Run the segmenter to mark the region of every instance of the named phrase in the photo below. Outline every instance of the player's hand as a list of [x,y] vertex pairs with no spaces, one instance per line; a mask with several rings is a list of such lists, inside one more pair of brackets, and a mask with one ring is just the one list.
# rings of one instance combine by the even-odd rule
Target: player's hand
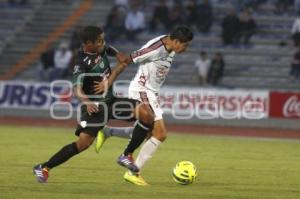
[[92,113],[97,113],[99,110],[98,105],[95,105],[97,104],[90,102],[92,103],[88,103],[86,104],[87,108],[87,111],[90,116]]
[[127,65],[131,63],[131,59],[130,56],[127,55],[123,53],[118,53],[117,52],[116,57],[118,60],[118,62],[123,63],[125,63]]
[[94,81],[94,86],[93,86],[95,94],[101,94],[106,91],[107,91],[108,87],[109,89],[108,79],[103,80],[102,82],[98,81]]

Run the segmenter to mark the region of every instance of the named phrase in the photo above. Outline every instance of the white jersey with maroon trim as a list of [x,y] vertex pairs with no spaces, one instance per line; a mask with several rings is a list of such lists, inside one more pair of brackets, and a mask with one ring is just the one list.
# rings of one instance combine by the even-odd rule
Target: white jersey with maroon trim
[[167,51],[161,39],[167,36],[166,35],[162,35],[151,40],[147,43],[140,49],[132,53],[131,57],[134,63],[139,64],[139,68],[134,78],[130,84],[130,90],[142,91],[149,90],[157,93],[164,82],[167,75],[170,69],[173,58],[175,54],[175,51],[169,52]]

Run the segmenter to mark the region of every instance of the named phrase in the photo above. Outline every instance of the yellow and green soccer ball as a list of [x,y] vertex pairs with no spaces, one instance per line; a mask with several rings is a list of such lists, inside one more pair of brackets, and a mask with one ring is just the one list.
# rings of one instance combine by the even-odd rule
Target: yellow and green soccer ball
[[197,172],[196,168],[192,162],[188,161],[179,161],[173,169],[173,178],[176,183],[183,185],[187,185],[192,184],[195,180],[197,176]]

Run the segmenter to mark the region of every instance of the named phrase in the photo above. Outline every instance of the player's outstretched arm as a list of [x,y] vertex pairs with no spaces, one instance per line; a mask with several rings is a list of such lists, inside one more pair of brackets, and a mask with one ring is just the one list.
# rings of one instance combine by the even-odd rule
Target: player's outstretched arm
[[124,62],[121,63],[119,62],[116,67],[114,67],[111,74],[108,79],[104,80],[100,82],[98,81],[94,81],[94,91],[96,94],[100,94],[106,91],[111,87],[113,83],[119,75],[127,66],[128,65]]
[[117,62],[129,64],[133,61],[132,60],[130,56],[125,54],[121,52],[117,49],[114,47],[110,45],[106,45],[105,48],[105,52],[106,50],[107,55],[117,57],[115,58],[119,61]]
[[128,65],[131,63],[132,63],[132,61],[131,57],[123,53],[120,53],[120,52],[116,54],[116,57],[120,63],[124,63]]

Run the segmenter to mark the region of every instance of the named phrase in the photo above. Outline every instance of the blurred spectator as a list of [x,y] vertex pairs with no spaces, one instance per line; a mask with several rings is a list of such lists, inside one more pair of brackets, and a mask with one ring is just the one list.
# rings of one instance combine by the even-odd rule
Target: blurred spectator
[[50,78],[50,81],[58,79],[62,79],[67,76],[69,69],[69,65],[71,61],[72,57],[72,53],[70,49],[69,50],[68,45],[66,42],[62,42],[59,46],[59,48],[55,50],[54,55],[54,69]]
[[74,54],[81,46],[81,38],[80,36],[82,28],[81,26],[76,26],[71,36],[70,43],[70,48]]
[[114,6],[110,11],[106,19],[106,23],[104,27],[105,33],[106,31],[106,36],[105,36],[107,41],[112,42],[119,38],[123,33],[125,36],[126,31],[125,29],[125,25],[126,11],[124,7],[120,6]]
[[212,59],[210,67],[208,73],[208,80],[207,80],[209,84],[213,85],[217,85],[220,79],[222,78],[224,70],[225,64],[222,53],[220,52],[216,52],[218,53],[215,53],[213,58]]
[[168,29],[169,25],[169,9],[167,5],[166,4],[166,0],[160,0],[158,5],[155,6],[152,18],[150,22],[150,27],[149,25],[150,31],[155,31],[157,26],[157,25],[162,24],[166,30]]
[[54,50],[52,49],[48,49],[48,50],[42,53],[40,57],[41,67],[39,70],[41,80],[44,81],[49,81],[50,79],[50,75],[52,71],[54,68]]
[[205,51],[201,51],[200,53],[200,57],[195,61],[195,67],[197,68],[198,72],[199,84],[201,85],[205,85],[207,83],[207,79],[208,71],[210,67],[211,63],[211,61],[212,60],[208,59],[207,54]]
[[233,44],[237,44],[240,30],[239,31],[240,24],[239,19],[233,9],[230,9],[228,13],[225,17],[222,22],[222,34],[223,44],[226,45]]
[[139,8],[136,7],[134,7],[127,13],[125,23],[126,33],[128,40],[132,41],[136,40],[136,36],[144,30],[145,26],[145,15],[143,11],[137,9]]
[[242,12],[240,18],[240,26],[239,30],[240,30],[239,40],[243,40],[241,41],[244,45],[248,45],[251,37],[255,34],[257,27],[255,20],[252,17],[249,11],[246,10]]
[[300,15],[299,13],[295,20],[291,31],[292,35],[292,36],[294,43],[295,46],[299,46],[300,44]]
[[294,56],[293,60],[291,64],[291,68],[290,75],[291,75],[298,79],[300,76],[300,48],[298,48],[298,49],[294,55]]
[[192,17],[198,21],[197,24],[198,29],[201,33],[202,32],[206,33],[210,31],[211,26],[213,22],[213,9],[212,5],[211,5],[209,0],[203,0],[203,1],[199,6],[198,12],[196,6],[196,10],[193,11],[198,13],[193,16],[190,17]]
[[169,29],[172,29],[177,26],[184,23],[186,18],[186,16],[184,14],[184,6],[183,6],[181,1],[175,1],[173,6],[170,11],[169,18]]

